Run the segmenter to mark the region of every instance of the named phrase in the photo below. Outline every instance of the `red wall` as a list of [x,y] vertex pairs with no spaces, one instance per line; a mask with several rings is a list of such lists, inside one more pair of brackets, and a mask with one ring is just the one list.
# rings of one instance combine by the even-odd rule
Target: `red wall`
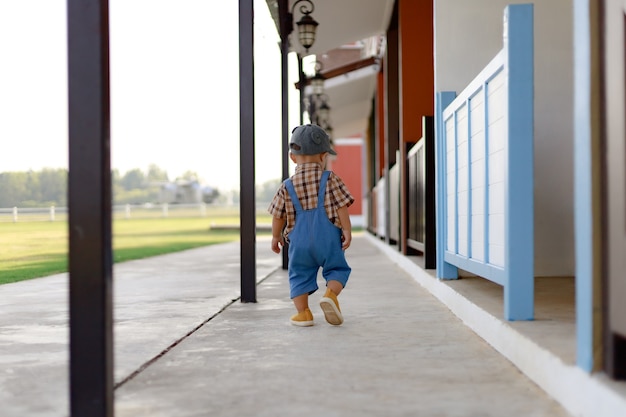
[[362,215],[362,193],[363,185],[362,170],[363,148],[363,144],[346,144],[342,145],[340,141],[335,141],[334,147],[338,155],[335,160],[331,161],[328,168],[341,177],[355,199],[355,201],[349,209],[350,215]]
[[433,34],[433,1],[418,2],[411,0],[400,0],[399,5],[400,66],[401,110],[402,116],[401,137],[404,142],[416,142],[422,137],[422,116],[429,115],[434,115],[434,79]]

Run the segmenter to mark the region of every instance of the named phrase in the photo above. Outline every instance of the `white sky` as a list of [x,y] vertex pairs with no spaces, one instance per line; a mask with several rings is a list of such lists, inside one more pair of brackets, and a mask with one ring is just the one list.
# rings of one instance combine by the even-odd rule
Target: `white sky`
[[[111,108],[112,167],[123,173],[134,168],[145,170],[152,162],[166,170],[171,180],[189,170],[197,172],[206,183],[224,190],[239,188],[238,1],[182,0],[110,0]],[[67,167],[67,55],[66,0],[0,0],[0,172],[11,171],[38,170],[44,167]],[[260,183],[281,177],[281,142],[280,59],[278,37],[264,0],[255,0],[256,180]],[[291,120],[297,121],[296,95],[291,101]]]

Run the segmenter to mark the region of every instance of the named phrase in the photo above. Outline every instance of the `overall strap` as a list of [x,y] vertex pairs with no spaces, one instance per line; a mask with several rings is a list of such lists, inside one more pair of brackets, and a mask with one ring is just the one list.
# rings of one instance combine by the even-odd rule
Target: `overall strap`
[[328,177],[329,179],[330,171],[324,171],[321,178],[318,196],[318,202],[317,207],[320,208],[324,208],[325,193]]
[[290,196],[296,212],[303,211],[303,209],[295,191],[293,184],[290,178],[285,181],[286,188]]

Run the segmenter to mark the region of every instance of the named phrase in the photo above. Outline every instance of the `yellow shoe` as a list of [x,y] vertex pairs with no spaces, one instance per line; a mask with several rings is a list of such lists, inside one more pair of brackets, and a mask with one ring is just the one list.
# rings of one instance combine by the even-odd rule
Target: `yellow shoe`
[[311,311],[307,308],[305,311],[297,313],[291,317],[290,321],[292,325],[303,327],[314,326],[314,319]]
[[327,322],[333,325],[341,325],[343,322],[343,318],[336,295],[334,293],[329,287],[324,296],[320,301],[320,306],[324,313]]

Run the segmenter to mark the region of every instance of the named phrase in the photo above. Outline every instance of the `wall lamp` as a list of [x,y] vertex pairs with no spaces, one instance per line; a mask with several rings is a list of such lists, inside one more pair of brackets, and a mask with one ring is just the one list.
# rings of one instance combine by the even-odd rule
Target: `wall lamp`
[[321,61],[315,61],[315,76],[311,77],[309,82],[312,89],[312,93],[316,95],[320,95],[324,93],[324,85],[325,77],[321,73],[323,67]]
[[326,94],[323,94],[319,96],[321,102],[317,110],[317,112],[320,124],[321,126],[321,123],[326,123],[329,119],[330,111],[330,107],[328,104],[328,98]]
[[315,124],[322,127],[325,127],[329,125],[330,107],[328,104],[328,96],[325,94],[312,94],[308,96],[308,109],[307,109],[311,123]]
[[299,10],[302,15],[301,19],[296,24],[298,28],[298,36],[300,44],[304,47],[307,52],[312,45],[314,44],[318,22],[313,19],[310,15],[314,10],[314,3],[310,0],[297,0],[292,6],[289,16],[290,21],[293,22],[293,12],[297,4],[304,2],[305,4],[300,4]]

